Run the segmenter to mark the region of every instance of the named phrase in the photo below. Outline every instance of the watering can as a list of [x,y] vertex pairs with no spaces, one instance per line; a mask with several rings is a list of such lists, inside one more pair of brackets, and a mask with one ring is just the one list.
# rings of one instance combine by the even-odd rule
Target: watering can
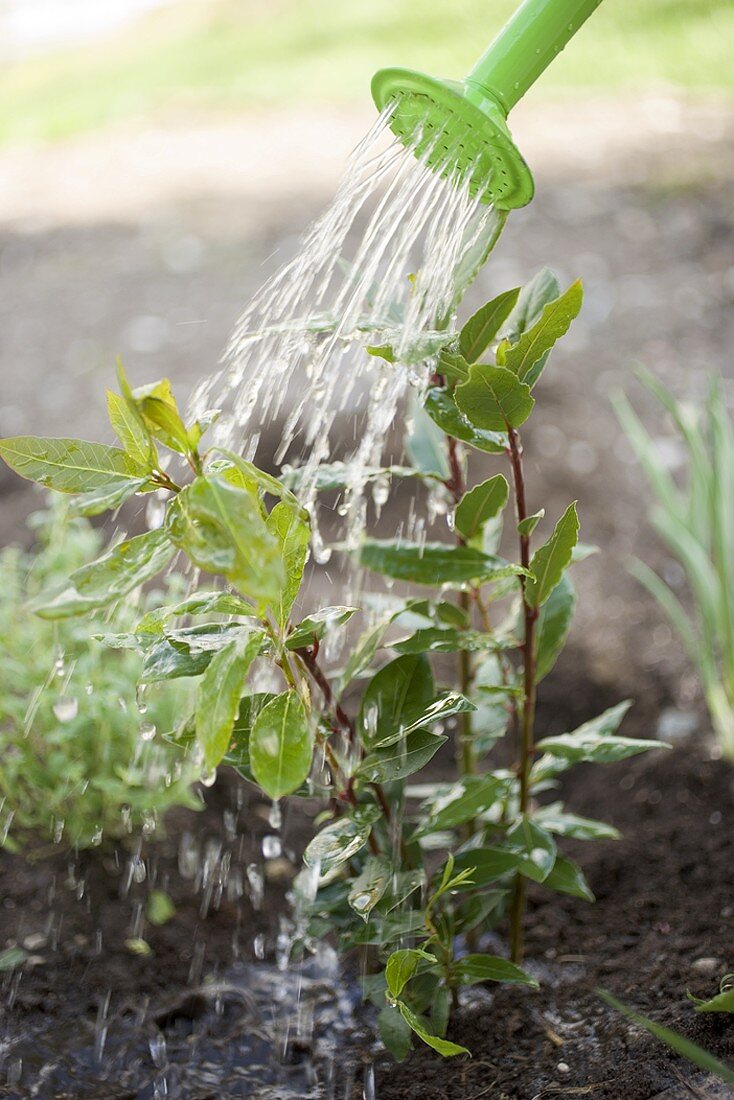
[[513,141],[506,122],[508,114],[602,0],[525,0],[462,82],[443,80],[400,67],[379,70],[372,80],[372,95],[380,111],[391,105],[389,124],[395,134],[433,169],[457,182],[467,181],[471,193],[503,210],[524,206],[533,198],[534,182],[529,169]]

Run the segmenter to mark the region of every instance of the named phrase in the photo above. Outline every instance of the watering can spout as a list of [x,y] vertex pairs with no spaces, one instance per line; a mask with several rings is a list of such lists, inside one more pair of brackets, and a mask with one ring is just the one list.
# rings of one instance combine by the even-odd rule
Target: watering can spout
[[447,81],[405,69],[381,69],[372,80],[372,95],[380,111],[391,105],[389,125],[402,142],[434,170],[458,183],[466,183],[471,193],[503,210],[527,205],[535,191],[531,173],[514,144],[506,124],[507,115],[597,7],[602,0],[525,0],[488,48],[463,82]]

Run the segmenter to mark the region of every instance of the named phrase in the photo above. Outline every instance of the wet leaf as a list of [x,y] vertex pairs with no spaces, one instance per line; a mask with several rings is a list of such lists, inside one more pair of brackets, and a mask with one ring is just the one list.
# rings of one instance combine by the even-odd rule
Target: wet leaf
[[132,460],[148,470],[152,470],[157,462],[157,452],[150,434],[135,404],[127,401],[125,397],[107,390],[107,410],[111,425],[123,448]]
[[540,682],[552,669],[565,644],[572,620],[576,603],[576,591],[568,575],[564,574],[541,608],[537,623],[536,674],[536,682]]
[[424,655],[409,655],[396,658],[377,672],[370,682],[363,697],[358,723],[361,738],[366,747],[379,745],[385,738],[395,735],[399,738],[401,728],[423,712],[433,700],[435,691],[433,677],[429,663]]
[[425,1043],[444,1057],[450,1057],[462,1054],[471,1054],[466,1048],[429,1033],[427,1029],[421,1021],[404,1003],[400,1002],[398,1008],[412,1030]]
[[540,884],[548,878],[556,861],[557,850],[555,841],[550,833],[531,817],[523,814],[506,833],[506,844],[521,856],[517,869],[522,874]]
[[520,288],[518,287],[501,294],[480,308],[466,323],[460,331],[460,351],[465,360],[470,364],[476,362],[494,339],[503,323],[511,313],[518,299]]
[[112,490],[147,478],[148,470],[135,461],[121,449],[81,440],[27,436],[0,439],[0,455],[9,467],[22,477],[63,493],[84,494],[101,490]]
[[485,522],[495,517],[505,506],[509,497],[509,487],[506,479],[501,473],[475,486],[464,495],[455,511],[455,525],[457,530],[468,539],[472,539],[481,529]]
[[580,898],[593,903],[595,898],[580,867],[573,861],[563,856],[558,855],[551,871],[544,881],[546,887],[557,892]]
[[184,455],[191,452],[191,444],[187,430],[180,416],[169,378],[135,388],[132,392],[132,396],[146,427],[154,437],[171,449]]
[[439,788],[435,795],[422,804],[419,811],[421,823],[414,834],[414,838],[422,837],[438,831],[454,828],[472,819],[491,808],[507,791],[507,781],[491,775],[485,776],[468,776],[458,781],[449,787],[443,786]]
[[360,559],[362,564],[375,572],[397,579],[433,586],[463,585],[471,581],[481,582],[520,575],[523,571],[521,567],[469,546],[452,546],[440,543],[409,543],[399,540],[386,540],[368,539],[362,545]]
[[219,765],[231,742],[234,724],[239,711],[240,701],[244,691],[251,663],[259,652],[262,638],[260,634],[239,637],[215,653],[198,686],[196,704],[196,739],[204,754],[204,766],[208,771]]
[[471,368],[468,381],[457,386],[455,393],[456,404],[474,427],[484,430],[502,432],[521,426],[530,415],[535,403],[526,384],[518,379],[516,375],[505,367],[476,364]]
[[530,571],[532,575],[527,581],[525,587],[525,598],[530,606],[537,608],[544,604],[560,581],[572,558],[572,553],[578,538],[579,525],[575,501],[568,508],[557,524],[549,540],[534,553],[530,563]]
[[412,703],[404,711],[400,727],[396,730],[375,742],[372,747],[378,749],[387,747],[421,728],[428,727],[437,722],[441,722],[460,713],[473,711],[477,708],[465,697],[457,692],[443,692],[429,704],[414,707]]
[[433,734],[426,730],[421,729],[389,748],[372,751],[363,760],[356,774],[367,782],[387,783],[402,779],[419,770],[432,758],[441,746],[447,741],[446,737]]
[[559,297],[561,292],[557,276],[549,268],[543,267],[522,288],[517,302],[501,332],[510,344],[516,344],[521,335],[539,320],[546,305]]
[[278,696],[261,710],[254,724],[250,740],[250,763],[254,777],[264,792],[271,798],[275,800],[293,792],[304,782],[310,771],[313,748],[313,736],[303,704],[294,691],[288,691]]
[[421,405],[415,405],[413,412],[413,420],[412,429],[405,442],[406,451],[412,464],[420,473],[437,477],[445,481],[451,474],[447,454],[447,445],[445,436],[437,427]]
[[454,870],[459,871],[471,869],[471,885],[466,888],[479,888],[497,881],[510,872],[516,871],[524,858],[520,852],[498,847],[483,847],[470,849],[460,853],[455,857]]
[[544,828],[553,833],[574,838],[587,840],[608,839],[614,840],[619,839],[620,835],[617,829],[606,823],[592,819],[581,817],[572,813],[563,812],[562,803],[555,803],[551,805],[541,807],[535,814],[536,819]]
[[538,379],[550,351],[558,340],[567,332],[572,322],[580,311],[583,299],[583,289],[580,281],[576,281],[559,297],[545,305],[539,319],[519,337],[518,341],[507,348],[504,361],[507,368],[515,373],[520,380],[532,387]]
[[366,860],[364,870],[354,880],[350,889],[347,900],[353,911],[366,922],[372,910],[385,894],[393,875],[393,869],[389,861],[381,857],[371,856]]
[[433,387],[428,390],[424,399],[424,408],[433,421],[448,435],[460,440],[485,453],[501,454],[505,452],[507,444],[506,436],[497,431],[485,431],[475,427],[459,408],[452,394],[443,387]]
[[470,985],[487,981],[522,984],[538,988],[538,982],[518,966],[503,958],[495,956],[482,954],[470,954],[458,960],[454,967],[454,973],[462,986]]
[[112,488],[100,489],[76,496],[70,504],[69,514],[73,516],[94,516],[117,509],[128,499],[137,493],[152,491],[154,487],[148,479],[143,477],[120,484],[115,484]]
[[395,999],[399,998],[406,984],[417,972],[424,962],[428,961],[432,965],[436,964],[436,957],[423,949],[404,949],[392,953],[387,961],[385,972],[387,987],[390,993]]
[[379,811],[375,808],[375,812],[372,816],[368,814],[361,818],[345,817],[333,821],[318,832],[308,845],[304,853],[304,862],[306,866],[319,869],[321,879],[325,879],[335,870],[359,852],[366,844],[375,821],[379,815]]
[[609,709],[571,733],[543,739],[538,743],[537,749],[570,764],[581,762],[602,763],[612,763],[652,749],[671,747],[662,742],[653,740],[634,739],[616,736],[615,732],[632,703],[628,700]]
[[285,580],[278,599],[272,607],[279,625],[284,628],[299,591],[308,554],[310,527],[292,509],[288,503],[280,502],[274,507],[267,520],[267,527],[276,537],[280,545],[282,561],[285,572]]
[[342,625],[348,621],[359,609],[355,607],[345,606],[334,606],[321,609],[304,619],[288,636],[286,640],[286,647],[291,650],[312,646],[316,641],[321,641],[328,630],[336,626]]
[[391,1005],[386,1005],[380,1012],[377,1019],[378,1027],[383,1044],[396,1061],[400,1062],[404,1060],[411,1048],[411,1029],[397,1008]]

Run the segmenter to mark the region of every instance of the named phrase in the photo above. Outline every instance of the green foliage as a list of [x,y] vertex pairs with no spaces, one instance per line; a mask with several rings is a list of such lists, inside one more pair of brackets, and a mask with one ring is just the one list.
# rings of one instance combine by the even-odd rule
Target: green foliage
[[[483,981],[537,985],[521,964],[526,880],[589,901],[594,899],[581,869],[562,852],[565,837],[613,840],[614,828],[538,801],[560,773],[577,762],[607,763],[654,746],[617,735],[627,703],[561,736],[534,743],[535,685],[552,667],[566,639],[576,598],[567,571],[578,556],[578,517],[573,503],[533,553],[533,541],[546,513],[527,510],[520,429],[535,407],[530,388],[581,305],[580,283],[561,293],[554,276],[544,270],[520,293],[514,288],[481,308],[458,333],[444,328],[426,349],[435,382],[413,414],[406,450],[413,466],[370,472],[370,476],[411,476],[452,502],[452,542],[364,539],[357,556],[361,565],[384,577],[429,589],[427,596],[391,596],[389,608],[367,622],[337,671],[322,666],[321,647],[358,612],[352,607],[297,609],[310,540],[309,520],[294,493],[298,472],[286,484],[229,451],[199,448],[211,414],[187,426],[166,379],[134,390],[119,369],[120,395],[109,395],[110,419],[123,447],[103,470],[95,444],[62,447],[46,440],[0,442],[0,452],[25,475],[47,479],[49,462],[96,455],[97,481],[73,481],[65,466],[62,485],[84,493],[81,507],[113,507],[123,468],[167,495],[163,526],[125,541],[71,571],[71,581],[38,604],[44,615],[55,614],[64,629],[92,607],[105,607],[109,620],[100,635],[110,657],[137,663],[141,684],[197,680],[193,700],[162,728],[171,746],[209,782],[220,763],[230,765],[274,801],[289,795],[320,798],[325,806],[293,889],[305,938],[336,932],[342,951],[364,951],[374,971],[366,979],[384,1042],[397,1058],[404,1058],[415,1038],[446,1057],[468,1053],[446,1035],[460,988]],[[115,611],[179,551],[182,571],[194,566],[215,578],[215,588],[116,619]],[[454,733],[459,777],[436,782],[419,774]],[[473,486],[465,484],[464,443],[506,466]],[[512,959],[482,952],[482,935],[510,919]],[[512,768],[494,766],[487,754],[508,731],[517,732]],[[320,471],[316,483],[332,492],[345,484],[344,469],[332,463]],[[504,512],[512,493],[516,516],[503,526],[518,548],[500,557]],[[445,683],[438,678],[441,654],[456,654],[458,676]],[[158,447],[174,451],[172,470],[190,471],[174,481]],[[374,346],[370,352],[394,361],[394,349]]]
[[105,838],[122,837],[162,819],[168,807],[178,804],[196,806],[188,790],[196,771],[180,761],[179,754],[154,732],[172,729],[182,697],[166,686],[135,696],[142,660],[137,653],[107,649],[92,639],[99,629],[127,631],[145,610],[165,597],[163,592],[151,593],[144,602],[124,600],[106,609],[103,618],[68,618],[52,623],[28,612],[28,604],[48,588],[58,587],[100,551],[100,536],[84,519],[70,518],[66,503],[52,511],[31,517],[39,545],[32,555],[10,546],[0,552],[0,723],[0,793],[3,801],[2,826],[6,846],[14,849],[27,841],[48,842],[54,837],[70,847],[98,844]]
[[633,563],[633,571],[639,581],[659,602],[682,641],[700,677],[714,729],[727,756],[734,760],[734,429],[719,379],[712,378],[706,400],[701,406],[678,401],[648,370],[638,371],[641,381],[667,412],[680,445],[684,473],[679,482],[671,476],[653,440],[624,396],[618,396],[615,408],[658,502],[650,518],[657,532],[683,570],[694,609],[689,614],[674,589],[642,562]]

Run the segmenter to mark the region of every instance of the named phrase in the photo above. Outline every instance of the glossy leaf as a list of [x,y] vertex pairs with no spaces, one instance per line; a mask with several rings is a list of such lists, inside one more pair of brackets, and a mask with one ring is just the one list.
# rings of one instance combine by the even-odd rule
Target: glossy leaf
[[609,709],[571,733],[543,739],[537,744],[537,749],[570,764],[581,762],[602,763],[612,763],[649,750],[670,747],[661,742],[653,740],[634,739],[616,736],[615,732],[632,703],[625,701]]
[[546,881],[556,861],[556,844],[551,834],[531,817],[524,815],[507,831],[506,841],[510,848],[520,854],[521,859],[517,869],[522,874],[538,883]]
[[397,1007],[387,1004],[380,1012],[377,1019],[378,1029],[383,1043],[388,1051],[397,1062],[403,1061],[411,1049],[411,1031],[410,1027],[401,1014]]
[[471,886],[479,888],[499,880],[509,873],[517,870],[524,858],[519,851],[496,847],[469,848],[455,856],[455,871],[471,869]]
[[500,473],[468,490],[462,498],[455,511],[455,527],[466,539],[472,539],[481,529],[485,522],[495,517],[505,506],[509,497],[509,488],[506,478]]
[[620,835],[617,829],[607,823],[582,817],[564,811],[562,803],[556,803],[551,805],[545,806],[536,811],[535,818],[544,828],[553,833],[577,839],[590,840],[608,839],[613,840],[619,839]]
[[476,364],[471,368],[468,381],[457,386],[455,393],[456,404],[473,426],[479,429],[500,432],[520,427],[530,415],[535,403],[528,386],[506,367]]
[[539,511],[525,518],[517,524],[517,528],[518,534],[525,536],[530,536],[533,532],[538,524],[545,514],[545,509],[540,509]]
[[318,832],[308,845],[304,854],[304,863],[310,868],[318,868],[320,877],[324,879],[359,852],[366,844],[375,819],[379,814],[378,810],[376,815],[371,818],[367,816],[361,818],[347,817],[333,821]]
[[409,543],[399,540],[387,540],[367,539],[362,545],[360,558],[362,564],[376,572],[393,578],[432,586],[445,585],[462,585],[471,581],[483,581],[496,580],[521,574],[521,567],[469,546],[452,546],[441,543]]
[[507,790],[507,782],[492,775],[468,776],[459,780],[449,787],[440,787],[435,796],[424,802],[419,810],[421,823],[413,836],[420,837],[436,832],[457,827],[489,810]]
[[502,331],[502,336],[511,344],[516,344],[521,335],[530,328],[539,320],[546,305],[559,297],[561,292],[559,282],[555,274],[545,266],[537,272],[533,278],[522,287],[516,305],[512,311]]
[[503,958],[495,956],[482,954],[470,954],[458,960],[454,967],[454,973],[461,985],[466,986],[487,981],[528,985],[538,989],[538,982],[520,967]]
[[[695,1011],[699,1013],[719,1013],[734,1014],[734,984],[725,988],[726,978],[722,982],[722,989],[718,994],[709,999],[702,999],[694,997],[689,993],[688,995],[695,1005]],[[727,975],[728,981],[734,981],[734,975]]]
[[261,642],[259,634],[236,639],[215,654],[207,668],[198,686],[196,702],[196,740],[203,751],[205,768],[210,770],[218,766],[229,747],[251,663],[259,653]]
[[485,453],[504,454],[507,444],[506,437],[499,431],[485,431],[475,427],[459,408],[452,394],[443,387],[433,387],[428,390],[424,399],[424,408],[433,421],[447,434]]
[[118,508],[128,499],[137,493],[149,492],[155,488],[146,476],[119,484],[115,483],[111,488],[99,489],[76,496],[70,503],[69,514],[73,516],[84,516],[89,517],[99,515],[107,511],[112,511]]
[[422,949],[404,949],[392,953],[387,961],[385,972],[387,987],[393,998],[399,998],[408,982],[415,975],[422,964],[427,961],[433,965],[437,961],[434,955]]
[[346,606],[335,606],[321,609],[301,621],[289,635],[286,640],[286,647],[291,650],[312,646],[316,641],[320,641],[329,629],[344,624],[357,612],[358,608]]
[[427,705],[415,705],[411,700],[404,710],[399,725],[390,733],[381,737],[370,746],[377,749],[388,747],[420,729],[429,727],[437,722],[443,722],[455,715],[476,710],[476,706],[458,692],[444,692]]
[[552,669],[565,644],[573,617],[576,603],[576,592],[568,574],[564,574],[541,608],[537,621],[536,682],[542,680]]
[[267,795],[275,800],[293,792],[304,782],[310,771],[313,748],[313,735],[303,704],[294,691],[288,691],[278,696],[260,711],[253,726],[250,741],[250,765],[256,781]]
[[399,1002],[399,1010],[414,1033],[425,1043],[444,1057],[448,1057],[470,1053],[466,1048],[434,1035],[430,1034],[418,1016],[413,1013],[404,1003]]
[[466,323],[460,331],[460,353],[469,364],[476,362],[493,340],[504,322],[512,311],[518,299],[520,288],[518,287],[501,294],[480,308]]
[[400,731],[428,706],[433,700],[435,690],[433,676],[427,659],[421,655],[399,656],[377,672],[370,682],[363,696],[358,725],[363,743],[368,747],[377,745],[386,738],[395,735],[400,738]]
[[381,857],[371,856],[366,860],[364,870],[352,882],[347,899],[350,906],[366,923],[372,910],[381,899],[389,886],[393,873],[393,868],[389,861]]
[[572,503],[558,522],[549,540],[534,553],[530,563],[530,571],[532,575],[527,581],[525,587],[525,598],[530,606],[537,608],[543,605],[560,580],[571,561],[572,553],[578,538],[579,525],[575,502]]
[[448,461],[446,439],[422,406],[416,404],[413,411],[412,429],[406,439],[406,450],[412,464],[420,473],[435,476],[442,480],[447,479],[451,473]]
[[275,535],[279,543],[282,562],[285,573],[285,580],[278,598],[272,605],[279,626],[284,627],[299,591],[308,554],[310,531],[309,524],[299,517],[288,503],[278,502],[267,519],[267,529]]
[[20,436],[0,440],[0,455],[7,465],[22,477],[63,493],[84,494],[101,490],[114,490],[147,477],[148,470],[135,461],[121,449],[76,439]]
[[595,898],[580,867],[573,861],[564,856],[558,855],[551,871],[544,881],[545,887],[560,893],[580,898],[593,903]]
[[387,783],[405,778],[419,770],[429,762],[441,746],[447,741],[446,737],[433,734],[429,731],[421,729],[389,748],[372,751],[366,755],[357,772],[358,777],[373,783]]
[[531,386],[537,381],[548,354],[555,344],[568,330],[572,322],[580,311],[583,299],[583,289],[580,281],[576,281],[559,297],[545,305],[539,319],[521,335],[517,342],[507,349],[504,361],[506,367]]
[[132,389],[132,397],[148,430],[156,438],[169,448],[182,454],[189,454],[191,446],[187,430],[180,416],[169,378]]
[[150,434],[135,404],[127,401],[124,396],[107,391],[107,406],[108,416],[112,427],[126,453],[142,467],[152,470],[157,460],[156,449]]
[[261,513],[258,500],[253,494],[230,485],[218,476],[199,477],[175,499],[169,511],[167,526],[173,541],[186,552],[195,565],[210,573],[224,576],[244,595],[258,602],[275,602],[279,600],[286,580],[279,539],[266,525]]

